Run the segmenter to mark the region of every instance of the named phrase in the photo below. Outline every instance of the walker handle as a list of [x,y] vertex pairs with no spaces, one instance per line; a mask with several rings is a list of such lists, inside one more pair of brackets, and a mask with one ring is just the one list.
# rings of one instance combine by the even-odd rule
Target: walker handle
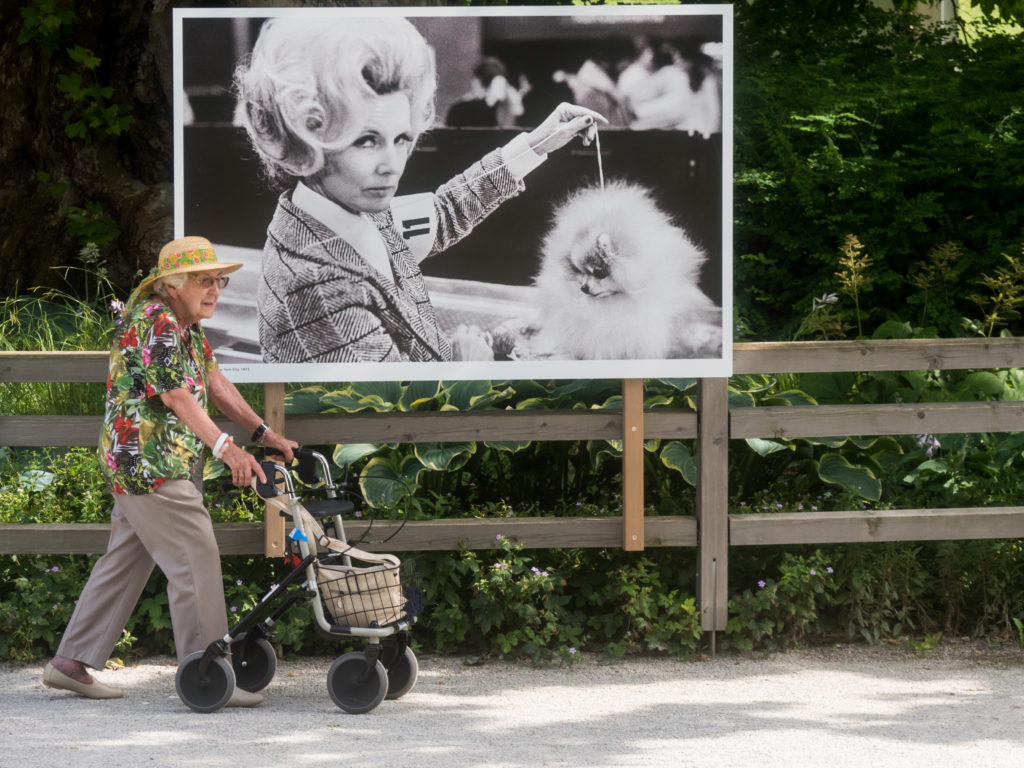
[[254,477],[253,482],[255,491],[264,499],[275,497],[279,495],[279,490],[276,484],[276,473],[280,470],[280,466],[274,462],[262,461],[260,465],[267,479],[266,483],[259,481],[258,477]]

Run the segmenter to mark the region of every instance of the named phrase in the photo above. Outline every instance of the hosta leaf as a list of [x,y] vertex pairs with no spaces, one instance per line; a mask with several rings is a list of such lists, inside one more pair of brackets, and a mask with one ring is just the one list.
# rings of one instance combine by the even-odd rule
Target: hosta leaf
[[202,466],[203,480],[213,480],[231,474],[231,470],[227,466],[222,460],[215,459],[211,459],[203,462]]
[[376,411],[392,411],[402,398],[403,388],[400,382],[393,381],[385,382],[360,382],[352,384],[350,388],[351,394],[361,402],[370,404]]
[[600,380],[581,379],[583,380],[573,380],[556,387],[551,396],[556,400],[567,398],[573,401],[588,404],[604,401],[616,394],[621,394],[621,382],[612,382]]
[[344,467],[354,463],[359,460],[374,453],[382,447],[377,444],[372,444],[360,443],[358,444],[340,444],[335,446],[332,457],[335,464],[340,467]]
[[869,468],[852,464],[839,454],[824,454],[818,462],[818,470],[819,476],[823,481],[840,486],[846,490],[867,499],[877,501],[881,495],[881,483],[875,474]]
[[766,456],[776,452],[787,450],[792,450],[791,445],[783,442],[759,438],[747,438],[746,443],[757,453],[761,456]]
[[620,459],[622,455],[622,441],[615,440],[611,441],[601,440],[593,440],[587,442],[587,448],[592,464],[595,468],[599,467],[605,458]]
[[787,390],[766,397],[759,402],[759,405],[767,406],[772,405],[818,405],[817,401],[811,396],[800,390]]
[[425,468],[436,471],[445,471],[458,469],[462,467],[476,451],[476,442],[453,442],[451,443],[420,443],[415,446],[415,455]]
[[968,375],[959,389],[958,398],[966,400],[973,399],[979,396],[986,398],[994,398],[1002,394],[1004,390],[1004,381],[997,375],[989,371],[978,371]]
[[495,388],[507,391],[512,395],[519,399],[523,399],[537,397],[543,397],[547,392],[547,388],[540,383],[533,380],[519,380],[495,383]]
[[531,441],[502,441],[496,442],[484,441],[484,445],[495,450],[511,453],[517,453],[527,448],[531,445]]
[[468,380],[445,384],[443,388],[445,401],[442,410],[458,410],[462,411],[485,407],[499,397],[500,393],[494,389],[489,381]]
[[425,408],[436,400],[441,390],[440,382],[434,381],[412,381],[406,385],[399,402],[400,409],[404,411],[420,410]]
[[880,324],[875,330],[872,335],[872,339],[908,339],[913,337],[914,330],[912,325],[908,322],[893,320],[887,320]]
[[291,415],[320,413],[323,408],[322,399],[327,392],[326,388],[319,386],[309,386],[285,394],[285,413]]
[[849,438],[842,436],[821,436],[819,437],[812,437],[804,438],[806,442],[812,445],[821,446],[834,449],[838,449],[847,443]]
[[697,379],[689,378],[681,378],[679,379],[652,379],[649,386],[655,386],[659,384],[664,385],[670,389],[682,393],[692,392],[696,389],[697,383]]
[[830,403],[848,403],[850,393],[856,381],[856,375],[851,373],[804,373],[799,376],[799,385],[800,389],[821,404]]
[[745,408],[752,407],[756,404],[754,398],[749,392],[742,392],[731,389],[728,392],[728,407],[732,409],[737,408]]
[[389,458],[379,457],[371,459],[360,474],[359,483],[361,493],[371,507],[387,506],[396,504],[408,495],[414,493],[418,483],[418,477],[424,468],[415,455],[404,456],[397,466]]
[[644,398],[644,408],[652,408],[665,405],[671,405],[673,402],[673,398],[665,394],[656,394],[651,395]]
[[325,393],[322,397],[322,404],[328,407],[335,412],[352,413],[368,410],[382,411],[391,410],[388,408],[382,408],[377,405],[362,400],[348,391],[342,390]]
[[660,455],[660,459],[664,465],[679,472],[688,484],[695,487],[697,480],[697,468],[696,459],[688,445],[679,441],[672,441],[665,446]]

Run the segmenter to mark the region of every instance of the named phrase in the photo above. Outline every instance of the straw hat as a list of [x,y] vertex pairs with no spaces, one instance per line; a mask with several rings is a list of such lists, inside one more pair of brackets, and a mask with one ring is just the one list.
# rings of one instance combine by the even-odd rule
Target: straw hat
[[152,294],[152,286],[155,281],[163,277],[194,272],[220,271],[223,275],[234,271],[244,266],[240,263],[226,263],[218,261],[213,246],[205,237],[189,236],[170,241],[161,249],[156,267],[139,285],[133,293],[138,297],[143,298]]

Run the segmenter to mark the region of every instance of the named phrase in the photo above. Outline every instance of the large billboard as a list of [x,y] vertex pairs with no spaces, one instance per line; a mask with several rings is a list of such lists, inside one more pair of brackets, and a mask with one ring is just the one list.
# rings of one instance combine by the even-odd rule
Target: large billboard
[[732,13],[728,5],[630,7],[175,9],[174,22],[175,234],[208,237],[222,261],[241,262],[205,327],[224,372],[235,381],[327,381],[720,377],[731,375],[732,302],[731,289]]

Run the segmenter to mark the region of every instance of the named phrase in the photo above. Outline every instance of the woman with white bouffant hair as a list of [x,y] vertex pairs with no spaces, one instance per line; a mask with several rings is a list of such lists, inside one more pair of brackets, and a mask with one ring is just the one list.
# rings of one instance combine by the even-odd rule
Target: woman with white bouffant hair
[[492,354],[483,334],[466,333],[451,341],[440,332],[418,264],[457,242],[499,205],[524,190],[524,176],[578,134],[588,144],[601,115],[573,104],[562,104],[536,129],[513,139],[431,193],[395,198],[399,182],[418,137],[433,125],[436,76],[433,51],[409,20],[396,16],[315,18],[306,15],[275,18],[264,24],[250,58],[237,70],[238,115],[269,176],[286,187],[268,228],[258,299],[260,344],[266,363],[434,361],[490,359]]

